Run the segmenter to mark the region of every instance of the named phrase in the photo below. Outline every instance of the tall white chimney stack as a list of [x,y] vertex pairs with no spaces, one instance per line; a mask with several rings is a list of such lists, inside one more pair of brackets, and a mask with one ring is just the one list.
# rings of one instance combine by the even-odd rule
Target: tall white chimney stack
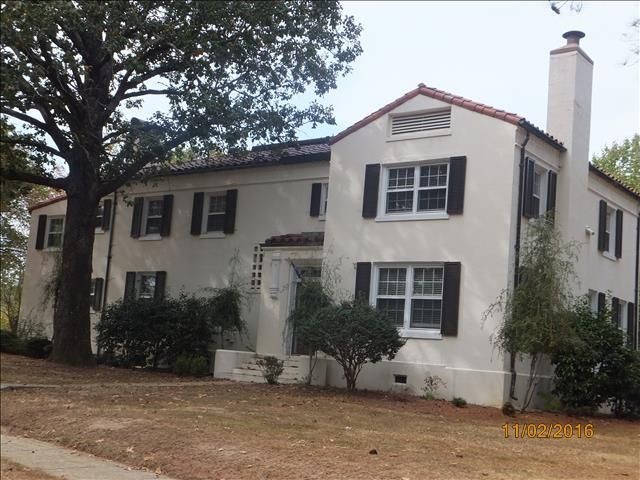
[[584,240],[584,219],[576,213],[584,209],[586,198],[588,175],[590,129],[592,90],[593,62],[580,46],[580,40],[586,35],[579,31],[569,31],[562,36],[566,39],[566,44],[550,52],[549,82],[547,120],[547,131],[562,142],[567,150],[562,156],[561,167],[558,178],[558,193],[557,220],[568,237],[580,241]]

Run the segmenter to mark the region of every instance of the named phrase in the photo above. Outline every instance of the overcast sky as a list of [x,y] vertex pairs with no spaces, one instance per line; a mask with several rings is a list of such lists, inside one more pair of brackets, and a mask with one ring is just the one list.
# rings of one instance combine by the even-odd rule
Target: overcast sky
[[521,115],[542,128],[546,128],[546,112],[549,51],[565,44],[562,34],[569,30],[581,30],[587,34],[580,44],[594,61],[594,73],[591,136],[591,153],[598,152],[604,145],[634,134],[639,129],[639,65],[623,66],[624,60],[630,58],[630,42],[624,38],[624,33],[631,33],[630,22],[640,15],[640,2],[583,2],[582,12],[576,13],[565,7],[559,16],[552,12],[547,1],[534,2],[344,2],[345,12],[354,16],[364,27],[361,39],[363,53],[355,62],[351,73],[339,81],[337,89],[326,96],[322,102],[334,105],[337,125],[306,129],[299,134],[302,139],[334,134],[417,86],[419,82]]

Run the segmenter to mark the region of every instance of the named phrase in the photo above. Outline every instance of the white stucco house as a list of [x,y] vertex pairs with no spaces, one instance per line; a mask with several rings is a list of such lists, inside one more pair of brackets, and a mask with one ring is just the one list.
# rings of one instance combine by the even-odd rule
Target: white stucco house
[[[331,138],[255,148],[245,155],[206,158],[177,165],[171,173],[150,184],[128,187],[126,203],[120,193],[103,199],[93,259],[95,321],[104,305],[128,295],[144,297],[224,285],[229,272],[229,260],[237,251],[241,270],[253,293],[247,312],[248,335],[215,352],[214,376],[248,381],[260,379],[254,364],[257,355],[273,354],[288,360],[284,380],[301,380],[307,371],[307,357],[299,356],[288,319],[301,275],[318,276],[328,264],[345,292],[363,295],[389,315],[406,341],[394,360],[366,366],[359,379],[359,388],[386,390],[397,388],[420,394],[426,375],[439,375],[445,382],[444,397],[460,396],[473,403],[499,406],[508,398],[509,362],[489,341],[500,319],[482,320],[483,313],[515,276],[517,250],[528,220],[552,209],[563,236],[581,243],[575,292],[591,295],[595,309],[610,301],[618,324],[637,348],[638,245],[640,194],[589,163],[589,145],[593,62],[579,44],[582,32],[567,32],[565,45],[551,52],[546,131],[518,116],[422,84]],[[61,198],[34,206],[21,313],[51,323],[51,305],[42,305],[42,286],[61,242],[66,202]],[[344,386],[341,368],[332,359],[321,359],[312,377],[315,384]]]

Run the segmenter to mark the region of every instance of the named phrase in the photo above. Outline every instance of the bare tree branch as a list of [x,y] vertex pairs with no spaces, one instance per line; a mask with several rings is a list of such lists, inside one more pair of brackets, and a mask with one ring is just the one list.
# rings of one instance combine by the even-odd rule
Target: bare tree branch
[[35,140],[24,138],[2,138],[0,142],[9,144],[14,145],[21,145],[34,148],[44,153],[57,156],[64,159],[65,158],[58,150],[43,143],[39,142]]
[[53,178],[27,172],[11,169],[0,169],[0,176],[8,180],[13,180],[37,184],[59,189],[66,190],[68,181],[67,178]]

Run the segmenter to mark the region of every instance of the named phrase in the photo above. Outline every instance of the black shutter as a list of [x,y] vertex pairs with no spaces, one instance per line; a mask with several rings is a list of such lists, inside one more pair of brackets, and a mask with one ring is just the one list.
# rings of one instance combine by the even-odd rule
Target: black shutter
[[535,202],[534,204],[533,192],[535,169],[535,162],[527,156],[525,167],[524,192],[523,211],[522,215],[526,218],[531,218],[536,217],[538,212],[534,211]]
[[617,297],[613,297],[612,300],[612,316],[611,318],[612,322],[618,326],[620,326],[620,301]]
[[311,191],[310,210],[310,217],[318,217],[320,212],[320,205],[322,185],[321,183],[313,183]]
[[355,297],[355,298],[360,299],[366,302],[369,302],[370,292],[370,288],[371,274],[372,264],[369,262],[358,262],[356,265]]
[[36,237],[36,243],[35,248],[38,250],[42,250],[44,247],[44,243],[46,231],[47,221],[47,215],[39,215],[38,220],[37,230]]
[[132,221],[131,228],[131,237],[138,238],[140,235],[140,233],[143,213],[144,199],[145,198],[139,197],[134,198]]
[[170,194],[163,196],[163,204],[162,219],[160,233],[162,237],[168,236],[170,235],[172,216],[173,201],[174,195]]
[[196,192],[193,196],[193,202],[191,224],[191,235],[201,235],[204,196],[204,192]]
[[606,224],[607,204],[604,200],[600,200],[599,205],[598,235],[598,250],[603,251],[607,250],[606,231]]
[[606,297],[605,293],[600,292],[602,293],[598,293],[597,302],[597,310],[599,314],[601,314],[605,311],[606,307]]
[[155,275],[155,282],[154,299],[158,300],[164,297],[166,285],[166,271],[157,271]]
[[135,292],[136,272],[127,272],[125,281],[124,300],[131,300],[135,299]]
[[101,227],[103,231],[109,231],[111,224],[111,215],[112,199],[105,199],[103,202],[103,210],[102,223]]
[[458,330],[459,303],[461,274],[461,266],[460,262],[445,262],[444,267],[443,292],[442,309],[442,320],[441,333],[445,336],[457,336]]
[[95,284],[94,288],[93,307],[93,311],[100,311],[102,304],[102,296],[104,280],[103,278],[95,278],[94,280]]
[[235,225],[237,204],[238,190],[236,188],[231,190],[227,190],[226,195],[226,207],[225,214],[223,231],[225,234],[229,234],[234,233],[235,229]]
[[380,171],[380,164],[367,164],[365,170],[365,174],[363,198],[362,218],[375,218],[377,215]]
[[623,218],[623,211],[619,209],[616,212],[616,223],[615,230],[616,228],[615,239],[615,258],[621,258],[622,256]]
[[550,171],[548,173],[547,199],[547,212],[552,212],[551,215],[555,216],[556,197],[557,185],[557,173]]
[[450,157],[449,170],[449,182],[448,187],[447,210],[447,214],[462,214],[463,212],[466,171],[466,156]]
[[635,340],[636,336],[635,331],[636,330],[635,305],[629,302],[627,305],[628,309],[627,314],[627,330],[629,341],[629,346],[634,350],[636,345]]

